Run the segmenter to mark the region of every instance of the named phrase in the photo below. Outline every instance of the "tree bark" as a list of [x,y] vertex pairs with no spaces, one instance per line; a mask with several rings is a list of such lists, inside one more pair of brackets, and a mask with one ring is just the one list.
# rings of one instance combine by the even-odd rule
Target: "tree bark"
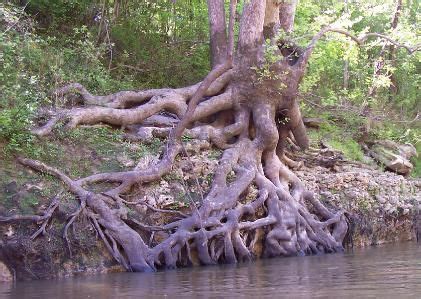
[[279,15],[280,5],[279,0],[267,0],[266,7],[264,23],[264,36],[267,40],[267,38],[272,39],[277,33],[280,27],[280,19]]
[[266,5],[266,1],[258,1],[252,0],[245,3],[242,16],[240,23],[239,42],[239,52],[244,54],[248,53],[253,52],[261,46],[263,41],[263,28],[265,13]]
[[[344,60],[343,73],[343,89],[347,90],[349,87],[349,58],[346,57]],[[345,7],[345,13],[349,14],[348,0],[346,0],[344,1]],[[349,26],[347,29],[349,30]]]
[[[402,0],[397,0],[395,12],[393,17],[391,27],[393,32],[394,31],[395,31],[398,25],[400,15],[401,15],[403,5]],[[390,75],[391,84],[390,89],[390,100],[392,100],[393,95],[396,95],[398,91],[398,83],[396,77],[393,72]],[[394,67],[396,66],[396,46],[392,44],[392,45],[389,46],[389,60],[393,68]]]
[[219,64],[221,64],[226,61],[228,48],[226,28],[226,22],[225,13],[224,0],[207,0],[208,6],[208,15],[210,31],[210,41],[211,63],[212,68],[216,67]]
[[289,33],[293,31],[294,26],[295,14],[296,9],[298,0],[279,0],[277,1],[280,2],[279,14],[280,12],[280,25],[281,27],[284,31]]

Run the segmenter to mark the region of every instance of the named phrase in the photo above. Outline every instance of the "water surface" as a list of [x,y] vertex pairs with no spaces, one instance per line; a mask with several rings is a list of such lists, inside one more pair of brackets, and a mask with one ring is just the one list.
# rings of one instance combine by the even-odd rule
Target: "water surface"
[[268,259],[245,264],[220,266],[201,267],[153,273],[118,273],[93,276],[83,276],[64,279],[24,282],[18,282],[14,284],[0,284],[0,298],[7,298],[160,298],[164,297],[173,298],[185,297],[208,298],[312,298],[421,298],[421,244],[411,243],[396,244],[355,250],[346,253],[317,256]]

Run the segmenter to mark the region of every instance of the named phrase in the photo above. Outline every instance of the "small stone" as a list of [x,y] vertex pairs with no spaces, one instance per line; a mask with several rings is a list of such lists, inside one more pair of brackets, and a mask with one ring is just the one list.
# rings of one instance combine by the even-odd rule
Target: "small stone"
[[331,192],[327,191],[323,191],[319,193],[321,194],[320,195],[326,198],[328,198],[332,197],[332,196]]
[[0,282],[12,281],[13,279],[13,277],[11,273],[7,267],[6,265],[1,262],[0,263]]
[[398,204],[398,198],[394,196],[392,196],[389,198],[389,202],[392,204]]
[[154,196],[146,196],[145,201],[150,205],[156,207],[157,205],[157,204],[156,200]]
[[392,205],[388,202],[387,202],[384,207],[384,209],[387,213],[388,212],[392,209]]
[[18,190],[17,186],[18,187],[16,182],[14,181],[13,181],[9,183],[4,186],[4,192],[8,194],[14,194],[18,191],[17,188]]
[[15,232],[12,227],[12,225],[11,227],[9,224],[8,229],[4,234],[5,236],[9,238],[13,236]]
[[133,167],[135,165],[134,161],[124,156],[120,157],[117,157],[117,161],[121,164],[126,167]]
[[379,195],[376,195],[375,197],[379,203],[383,204],[386,203],[386,199],[383,197]]

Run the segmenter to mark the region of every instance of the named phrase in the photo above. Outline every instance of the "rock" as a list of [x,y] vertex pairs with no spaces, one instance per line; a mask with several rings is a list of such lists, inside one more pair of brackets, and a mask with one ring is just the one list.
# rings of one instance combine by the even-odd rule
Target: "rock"
[[9,225],[7,230],[4,234],[6,237],[11,238],[15,233],[15,232],[12,227],[12,226]]
[[359,196],[358,192],[353,190],[349,190],[344,192],[347,198],[350,199],[357,199]]
[[388,212],[392,209],[392,206],[389,202],[384,205],[384,209],[387,213]]
[[135,168],[135,170],[142,170],[152,166],[152,165],[156,164],[159,159],[159,156],[157,155],[148,154],[139,159],[139,161]]
[[4,186],[4,192],[8,194],[14,194],[18,191],[18,187],[16,182],[14,181],[13,181],[5,185]]
[[409,160],[413,157],[415,156],[419,156],[417,154],[416,148],[411,144],[408,144],[408,143],[399,146],[400,155],[403,157],[404,157]]
[[386,203],[386,199],[384,197],[377,195],[375,196],[378,202],[382,204],[385,204]]
[[382,141],[378,141],[371,147],[370,154],[378,163],[385,165],[386,168],[399,174],[408,175],[412,171],[413,167],[412,163],[409,160],[411,157],[417,154],[415,147],[410,144],[401,145],[389,140],[384,140]]
[[160,194],[158,198],[158,205],[162,205],[163,207],[171,205],[175,202],[175,200],[173,196],[166,194]]
[[125,167],[133,167],[135,165],[134,161],[125,156],[119,156],[118,158],[117,156],[117,161],[122,165]]
[[6,266],[6,265],[1,262],[0,263],[0,282],[5,282],[14,280],[13,279],[13,277],[11,273],[7,267]]
[[179,195],[180,194],[184,194],[185,192],[185,190],[182,184],[178,182],[172,182],[170,185],[171,194]]
[[320,192],[320,195],[324,197],[329,199],[329,198],[333,197],[332,196],[331,192],[327,191],[324,191]]
[[393,196],[392,195],[389,199],[389,202],[394,205],[398,204],[398,198],[397,198]]
[[325,120],[320,118],[303,118],[303,122],[306,127],[319,128],[324,122],[325,124]]

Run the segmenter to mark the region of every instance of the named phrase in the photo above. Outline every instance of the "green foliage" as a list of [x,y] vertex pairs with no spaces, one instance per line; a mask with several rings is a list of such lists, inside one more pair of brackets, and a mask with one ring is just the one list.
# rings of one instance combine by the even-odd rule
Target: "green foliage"
[[411,173],[411,176],[415,178],[421,178],[421,143],[418,143],[416,147],[418,155],[418,156],[413,158],[411,161],[414,166],[414,168]]
[[21,38],[16,35],[7,36],[3,31],[0,35],[0,84],[2,87],[0,91],[0,138],[8,140],[8,147],[16,151],[20,151],[23,147],[27,147],[33,139],[28,129],[32,124],[31,120],[37,107],[37,103],[46,96],[44,92],[39,86],[40,77],[37,73],[27,72],[28,64],[32,60],[28,55],[27,47],[35,46],[39,41],[31,39],[30,43],[24,45],[27,46],[22,48]]
[[360,129],[364,123],[364,119],[356,115],[349,112],[338,112],[335,114],[326,113],[316,115],[324,120],[319,129],[315,130],[309,130],[309,136],[312,141],[318,143],[322,141],[326,143],[333,148],[342,152],[347,159],[354,161],[362,161],[364,154],[360,145],[356,140],[359,140]]
[[[120,15],[111,26],[111,37],[116,46],[116,65],[115,74],[119,75],[130,70],[136,72],[136,78],[144,85],[150,87],[160,87],[164,86],[175,87],[195,83],[203,78],[209,70],[208,23],[206,1],[173,1],[159,0],[151,2],[142,1],[132,5],[125,16]],[[126,68],[135,62],[136,69]]]
[[395,141],[399,143],[410,143],[416,146],[416,145],[421,144],[421,128],[417,127],[412,128],[401,124],[397,124],[392,122],[383,122],[377,127],[372,131],[373,138],[378,139],[387,139]]
[[[410,55],[403,49],[398,49],[394,62],[390,60],[388,46],[384,48],[383,66],[379,75],[373,76],[375,62],[379,59],[385,40],[371,38],[364,47],[359,47],[347,38],[336,33],[329,33],[324,40],[319,42],[311,58],[308,71],[300,87],[300,92],[307,97],[324,106],[330,107],[340,105],[362,105],[374,108],[382,108],[387,105],[388,109],[397,108],[406,116],[411,117],[419,108],[417,97],[417,88],[420,78],[419,70],[420,52]],[[344,28],[357,36],[367,32],[376,32],[388,35],[404,44],[414,45],[419,44],[419,38],[416,34],[417,22],[413,17],[417,11],[417,5],[404,5],[399,18],[398,25],[396,31],[391,31],[391,20],[395,10],[396,1],[392,0],[367,2],[358,0],[350,2],[336,1],[317,2],[310,0],[300,1],[297,11],[295,33],[290,37],[298,42],[306,41],[323,26],[332,23],[335,27]],[[376,92],[373,97],[367,98],[368,89],[375,86]],[[344,86],[344,76],[347,71],[349,75],[348,86]],[[397,88],[396,95],[389,90],[393,83]],[[348,66],[345,71],[345,62]],[[392,81],[393,74],[395,82]]]
[[79,24],[86,20],[91,12],[100,1],[84,0],[68,0],[64,1],[48,0],[32,0],[28,1],[26,11],[35,16],[37,20],[42,24],[44,28],[48,28],[50,32],[62,28],[66,24],[72,24],[74,25]]
[[331,140],[328,144],[334,148],[343,152],[346,158],[353,161],[362,161],[364,155],[362,151],[361,147],[355,140],[348,138],[344,139],[335,139]]
[[[94,42],[90,33],[86,27],[75,28],[70,36],[59,40],[55,38],[39,36],[29,29],[22,34],[13,30],[7,30],[7,25],[0,28],[0,83],[2,87],[0,91],[0,139],[8,141],[4,150],[8,152],[30,152],[35,154],[37,149],[33,147],[35,139],[30,132],[37,107],[47,104],[59,107],[64,104],[48,97],[49,92],[69,81],[76,81],[86,85],[91,90],[95,92],[109,92],[116,89],[130,88],[132,83],[128,80],[124,83],[114,80],[101,62],[103,52],[103,46],[97,46]],[[0,5],[0,21],[7,21],[6,17],[17,13],[7,6]]]
[[210,160],[211,159],[213,160],[217,160],[222,156],[222,152],[221,150],[216,148],[212,148],[209,152],[208,156]]

